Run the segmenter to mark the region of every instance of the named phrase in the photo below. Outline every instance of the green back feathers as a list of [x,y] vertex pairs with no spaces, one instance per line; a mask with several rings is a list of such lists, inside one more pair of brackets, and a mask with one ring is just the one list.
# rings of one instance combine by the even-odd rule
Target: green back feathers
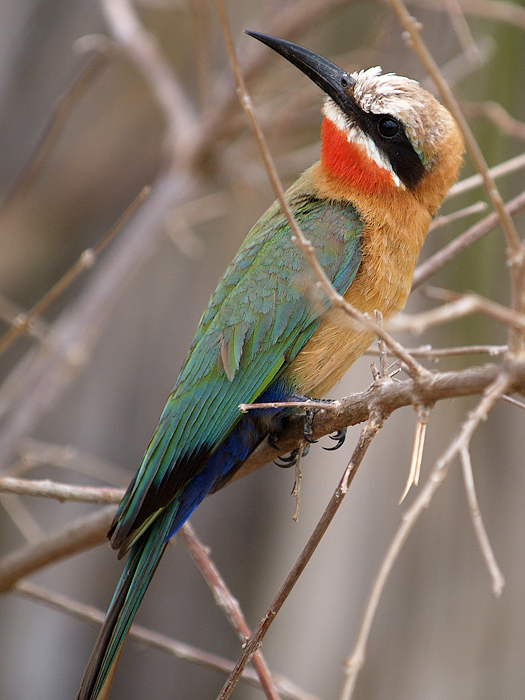
[[[131,532],[140,531],[141,522],[134,522],[148,489],[152,489],[158,507],[158,496],[169,475],[171,497],[202,469],[207,459],[226,437],[241,417],[238,404],[253,402],[284,370],[313,335],[329,305],[327,298],[318,290],[314,274],[301,251],[292,242],[289,227],[278,205],[274,204],[254,226],[220,281],[201,319],[193,344],[164,410],[139,470],[117,513],[112,542],[117,548]],[[300,227],[315,247],[319,261],[339,292],[344,293],[352,281],[359,266],[361,222],[352,205],[317,199],[310,194],[311,187],[308,170],[288,192],[289,200]],[[141,520],[156,513],[145,514],[142,508]]]

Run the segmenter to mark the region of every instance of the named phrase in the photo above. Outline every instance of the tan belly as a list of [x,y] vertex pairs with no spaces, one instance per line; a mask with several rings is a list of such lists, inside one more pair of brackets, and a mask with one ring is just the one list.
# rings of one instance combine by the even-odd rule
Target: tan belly
[[[386,319],[404,308],[411,288],[414,269],[426,231],[414,235],[414,231],[389,235],[384,229],[366,233],[364,237],[363,258],[357,275],[344,296],[357,309],[373,318],[375,310],[380,311]],[[353,363],[373,342],[376,334],[365,330],[340,310],[330,310],[312,338],[291,364],[286,373],[296,384],[300,392],[313,397],[321,397],[339,381]]]

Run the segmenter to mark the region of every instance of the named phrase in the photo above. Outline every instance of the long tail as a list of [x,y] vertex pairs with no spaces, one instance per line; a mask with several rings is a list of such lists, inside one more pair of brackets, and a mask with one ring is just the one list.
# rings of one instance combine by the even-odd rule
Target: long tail
[[144,535],[132,548],[88,663],[82,680],[77,700],[102,700],[108,697],[110,688],[127,633],[148,586],[164,552],[172,525],[176,503],[161,514]]

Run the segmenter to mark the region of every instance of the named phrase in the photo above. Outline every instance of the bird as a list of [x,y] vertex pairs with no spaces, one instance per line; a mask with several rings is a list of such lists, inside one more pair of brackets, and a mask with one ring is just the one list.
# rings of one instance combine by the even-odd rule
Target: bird
[[[201,318],[193,342],[140,465],[119,506],[107,536],[113,548],[129,555],[83,677],[77,700],[94,700],[107,697],[128,630],[170,538],[174,535],[208,494],[214,493],[230,481],[253,450],[267,437],[274,445],[284,421],[293,409],[262,408],[240,413],[239,404],[293,402],[300,397],[324,397],[375,338],[372,332],[348,321],[320,290],[313,270],[295,243],[280,204],[276,201],[257,221],[219,282]],[[252,31],[246,33],[276,51],[311,79],[324,93],[320,160],[307,169],[285,194],[294,215],[336,291],[361,312],[371,314],[378,310],[386,319],[404,308],[411,288],[414,269],[432,219],[458,175],[465,148],[459,128],[448,110],[414,80],[383,71],[378,66],[350,73],[311,50],[287,40]]]

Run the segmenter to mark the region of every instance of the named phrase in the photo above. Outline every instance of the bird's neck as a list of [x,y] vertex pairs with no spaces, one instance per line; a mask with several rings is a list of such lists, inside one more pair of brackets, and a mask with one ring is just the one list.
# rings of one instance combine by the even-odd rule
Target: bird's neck
[[385,168],[380,166],[369,154],[365,146],[348,139],[348,135],[332,122],[329,118],[325,117],[322,126],[322,148],[321,163],[327,175],[333,182],[340,194],[346,190],[350,193],[360,192],[366,194],[374,194],[385,193],[400,186],[395,182],[393,174]]

